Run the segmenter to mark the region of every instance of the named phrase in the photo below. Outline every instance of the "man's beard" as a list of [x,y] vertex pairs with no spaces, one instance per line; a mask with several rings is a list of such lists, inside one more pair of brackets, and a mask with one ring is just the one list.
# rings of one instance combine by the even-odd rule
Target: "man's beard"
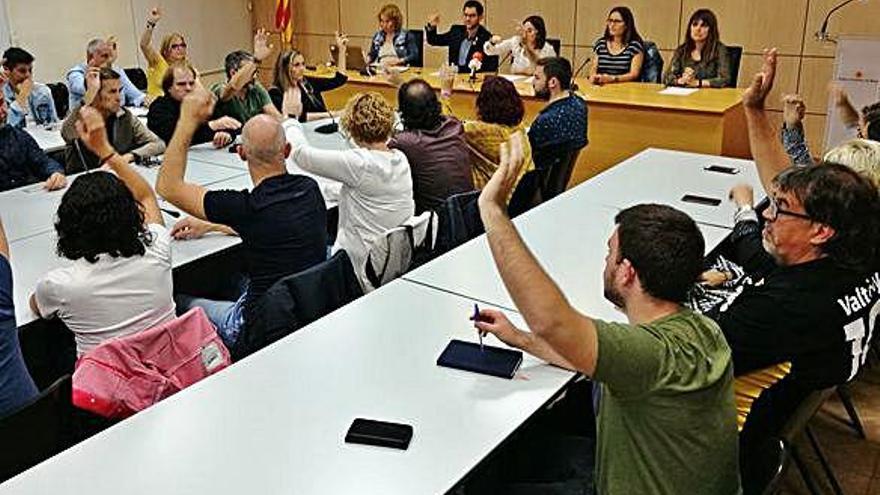
[[535,97],[545,101],[549,101],[551,96],[551,94],[548,88],[546,87],[545,87],[540,90],[536,90],[535,93]]

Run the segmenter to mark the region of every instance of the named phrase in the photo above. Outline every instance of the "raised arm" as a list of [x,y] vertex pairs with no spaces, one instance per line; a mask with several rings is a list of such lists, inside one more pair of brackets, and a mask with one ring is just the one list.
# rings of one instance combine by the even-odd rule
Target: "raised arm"
[[96,109],[89,107],[84,107],[79,110],[80,118],[76,123],[77,132],[80,140],[86,147],[101,159],[102,164],[108,164],[111,168],[129,189],[134,197],[144,208],[145,223],[164,225],[162,216],[155,193],[146,180],[137,173],[113,148],[108,141],[104,119]]
[[144,30],[141,36],[139,45],[142,52],[147,60],[149,67],[156,67],[161,61],[162,56],[152,45],[152,37],[154,29],[161,18],[161,9],[157,6],[151,9],[147,18]]
[[188,151],[193,135],[200,125],[210,117],[213,111],[214,101],[212,95],[203,89],[196,89],[184,98],[181,108],[180,118],[174,133],[165,153],[163,165],[160,170],[157,182],[157,190],[161,196],[182,210],[193,216],[203,220],[207,220],[204,208],[204,197],[207,191],[203,186],[186,182],[185,175]]
[[831,86],[831,93],[833,98],[841,120],[846,127],[851,129],[857,127],[859,123],[859,113],[850,101],[846,92],[841,86],[835,84]]
[[765,110],[765,100],[772,89],[775,76],[777,51],[773,48],[764,50],[764,61],[761,71],[754,76],[751,84],[742,96],[747,124],[750,147],[764,190],[769,191],[773,178],[780,172],[790,166],[790,161],[777,135],[776,129]]
[[480,211],[493,257],[500,275],[517,308],[523,316],[532,332],[566,363],[572,367],[590,376],[595,372],[598,354],[597,330],[594,322],[589,318],[577,312],[569,303],[556,285],[541,267],[524,243],[506,213],[506,200],[513,188],[523,163],[522,134],[516,133],[501,148],[501,164],[481,193],[479,200]]

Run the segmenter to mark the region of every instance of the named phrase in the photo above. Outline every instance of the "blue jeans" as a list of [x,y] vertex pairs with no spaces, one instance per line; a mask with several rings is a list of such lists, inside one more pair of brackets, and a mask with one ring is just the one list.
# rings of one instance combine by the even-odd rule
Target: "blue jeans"
[[195,307],[201,307],[205,312],[208,318],[215,326],[219,335],[228,349],[233,347],[244,324],[244,301],[248,291],[244,291],[236,301],[221,301],[178,294],[175,299],[179,312],[184,313]]

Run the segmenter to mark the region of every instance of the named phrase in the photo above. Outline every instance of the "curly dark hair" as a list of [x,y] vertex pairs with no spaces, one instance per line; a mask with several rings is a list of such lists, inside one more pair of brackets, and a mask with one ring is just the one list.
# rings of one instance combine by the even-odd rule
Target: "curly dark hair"
[[880,260],[880,200],[876,186],[864,176],[846,166],[826,162],[819,165],[786,169],[774,178],[773,183],[783,192],[791,192],[802,204],[807,215],[814,221],[829,225],[836,233],[822,245],[822,251],[840,266],[858,270],[873,269]]
[[436,128],[442,123],[442,109],[439,101],[432,87],[422,79],[413,79],[400,86],[398,93],[398,102],[401,119],[406,130],[431,130]]
[[145,218],[141,206],[121,180],[112,174],[104,172],[94,172],[81,175],[75,179],[63,196],[57,211],[55,227],[58,237],[56,251],[59,256],[73,260],[83,258],[94,264],[101,253],[115,257],[129,257],[145,254],[145,245],[152,243],[152,238],[144,223]]
[[521,123],[525,112],[523,100],[512,82],[504,78],[495,76],[486,76],[476,100],[476,109],[479,120],[489,123],[511,126],[516,126]]
[[619,250],[620,258],[629,260],[637,273],[644,291],[654,297],[666,301],[683,302],[692,286],[698,279],[703,269],[705,242],[701,232],[694,221],[686,214],[668,205],[648,204],[641,204],[622,210],[615,218],[618,230]]

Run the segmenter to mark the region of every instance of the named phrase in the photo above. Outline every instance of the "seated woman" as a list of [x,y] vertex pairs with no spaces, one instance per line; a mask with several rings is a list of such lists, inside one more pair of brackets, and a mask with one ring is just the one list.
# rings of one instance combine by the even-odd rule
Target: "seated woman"
[[664,84],[691,87],[729,87],[733,86],[732,76],[730,71],[727,47],[720,40],[718,25],[716,17],[710,9],[699,9],[693,13],[688,24],[685,40],[675,51],[669,67],[664,76]]
[[303,122],[324,118],[330,115],[322,96],[323,92],[335,89],[347,83],[346,66],[347,37],[336,32],[336,45],[338,49],[338,66],[334,78],[304,76],[305,60],[303,54],[294,49],[281,53],[275,66],[274,85],[269,91],[269,95],[274,105],[285,118],[293,118]]
[[372,241],[386,231],[399,225],[414,215],[413,187],[409,162],[403,151],[390,149],[388,144],[394,125],[394,110],[380,94],[371,92],[357,94],[348,101],[340,122],[341,129],[349,134],[356,148],[342,151],[317,149],[308,145],[299,124],[294,124],[288,130],[287,136],[293,146],[291,158],[304,171],[342,183],[339,199],[339,221],[337,235],[332,251],[345,250],[352,261],[354,270],[363,286],[368,286],[365,271],[366,256]]
[[108,339],[134,334],[171,320],[175,317],[175,306],[172,296],[172,260],[170,240],[155,194],[150,186],[111,145],[108,140],[103,117],[96,108],[82,107],[79,111],[81,118],[77,125],[79,140],[115,173],[97,171],[80,175],[71,185],[62,198],[56,215],[57,253],[72,263],[50,271],[37,283],[35,291],[30,298],[30,305],[35,314],[43,318],[59,318],[75,335],[77,355],[81,356]]
[[[196,77],[196,73],[192,66],[186,62],[173,64],[167,71],[162,80],[162,87],[164,95],[158,98],[150,105],[147,117],[147,127],[167,144],[171,139],[180,116],[181,106],[184,97],[193,91],[198,83]],[[218,148],[228,145],[232,142],[242,125],[238,120],[228,116],[224,116],[202,124],[196,131],[192,140],[192,144],[211,142]]]
[[626,7],[615,7],[609,12],[604,35],[595,42],[593,47],[594,55],[594,61],[591,67],[590,80],[593,84],[604,84],[639,80],[644,56],[643,40],[637,30],[632,12]]
[[535,62],[542,58],[558,56],[555,50],[546,40],[546,28],[543,18],[539,16],[529,16],[522,23],[517,35],[502,41],[500,36],[493,36],[484,46],[484,50],[487,55],[496,55],[502,59],[512,52],[511,67],[511,73],[516,74],[533,75],[535,70]]
[[[500,164],[500,144],[505,142],[516,132],[526,132],[523,124],[524,104],[513,83],[501,77],[486,76],[476,100],[477,121],[464,121],[465,139],[471,155],[472,174],[475,187],[480,190],[485,186]],[[523,145],[524,164],[517,180],[517,184],[525,173],[535,169],[528,140],[524,140]]]
[[163,95],[162,82],[167,70],[170,65],[187,61],[187,45],[183,36],[178,33],[170,33],[163,37],[158,52],[152,45],[152,39],[153,31],[161,18],[161,10],[157,7],[153,7],[149,14],[140,41],[140,48],[148,63],[147,74],[147,95],[152,99]]
[[403,17],[399,7],[394,4],[387,4],[381,8],[378,16],[379,24],[379,29],[372,38],[370,50],[367,56],[367,63],[377,63],[387,66],[402,66],[409,65],[415,62],[418,56],[420,48],[408,30],[402,28],[403,24]]

